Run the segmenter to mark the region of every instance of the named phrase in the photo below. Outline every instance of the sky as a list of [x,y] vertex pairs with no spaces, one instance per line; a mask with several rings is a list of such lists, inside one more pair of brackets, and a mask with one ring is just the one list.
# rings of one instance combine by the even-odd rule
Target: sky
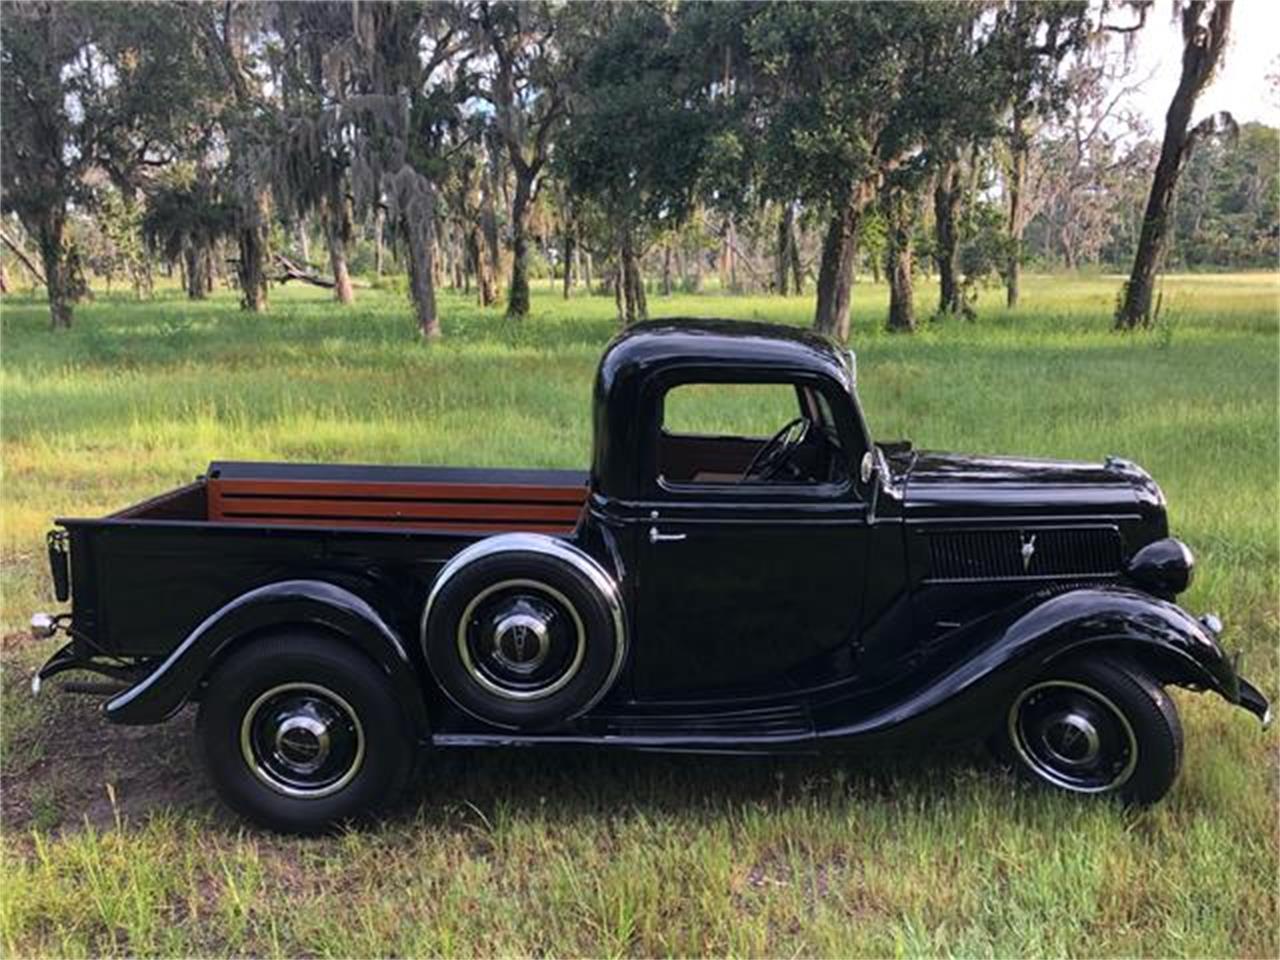
[[[1231,36],[1225,58],[1211,85],[1200,95],[1193,118],[1193,123],[1210,112],[1229,110],[1238,122],[1260,121],[1280,128],[1280,101],[1266,79],[1268,74],[1280,72],[1280,3],[1275,0],[1236,0],[1232,17]],[[1132,104],[1149,122],[1156,137],[1163,132],[1164,116],[1179,79],[1182,47],[1181,29],[1171,18],[1169,0],[1157,0],[1135,49],[1135,77],[1143,77],[1155,71],[1142,90],[1133,95]]]

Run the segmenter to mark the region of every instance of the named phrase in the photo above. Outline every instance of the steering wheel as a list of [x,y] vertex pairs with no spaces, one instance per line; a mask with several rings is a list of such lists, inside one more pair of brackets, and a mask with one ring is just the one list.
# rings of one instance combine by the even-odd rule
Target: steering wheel
[[739,480],[740,484],[754,481],[765,482],[772,480],[787,463],[791,452],[802,444],[809,434],[811,422],[807,417],[801,416],[788,422],[757,450]]

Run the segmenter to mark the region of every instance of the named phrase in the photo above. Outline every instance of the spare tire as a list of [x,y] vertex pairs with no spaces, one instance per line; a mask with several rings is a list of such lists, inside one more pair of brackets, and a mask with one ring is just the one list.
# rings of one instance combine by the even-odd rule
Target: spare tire
[[621,666],[625,649],[623,619],[614,581],[590,557],[565,542],[534,534],[509,534],[483,540],[452,558],[437,578],[423,613],[423,650],[431,672],[445,694],[459,707],[480,720],[507,728],[536,729],[558,726],[591,709],[610,688]]

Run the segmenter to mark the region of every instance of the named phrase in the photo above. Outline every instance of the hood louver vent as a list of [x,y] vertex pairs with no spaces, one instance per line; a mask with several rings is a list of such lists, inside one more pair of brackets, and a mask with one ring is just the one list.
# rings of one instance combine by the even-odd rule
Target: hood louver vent
[[1030,528],[969,531],[941,531],[927,534],[930,558],[929,580],[955,581],[1018,579],[1053,577],[1114,577],[1122,567],[1122,554],[1119,533],[1115,528],[1084,528],[1040,529]]

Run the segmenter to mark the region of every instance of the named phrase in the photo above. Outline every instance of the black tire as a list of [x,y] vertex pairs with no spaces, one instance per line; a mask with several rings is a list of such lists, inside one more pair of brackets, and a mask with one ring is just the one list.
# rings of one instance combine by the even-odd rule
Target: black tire
[[454,573],[436,592],[424,627],[423,648],[431,672],[445,694],[464,711],[488,723],[511,729],[543,729],[561,725],[586,711],[604,695],[617,672],[623,640],[615,626],[612,608],[589,577],[561,558],[528,551],[512,551],[478,559]]
[[239,814],[270,829],[290,833],[314,833],[375,813],[400,796],[413,765],[412,737],[387,676],[370,658],[335,636],[301,629],[253,639],[217,667],[204,691],[197,720],[197,735],[204,764],[221,799]]
[[1024,689],[1012,700],[1001,726],[991,740],[996,753],[1031,781],[1073,793],[1118,797],[1125,802],[1146,806],[1162,799],[1178,778],[1183,750],[1183,734],[1175,704],[1156,680],[1128,660],[1105,657],[1072,661],[1051,668]]

